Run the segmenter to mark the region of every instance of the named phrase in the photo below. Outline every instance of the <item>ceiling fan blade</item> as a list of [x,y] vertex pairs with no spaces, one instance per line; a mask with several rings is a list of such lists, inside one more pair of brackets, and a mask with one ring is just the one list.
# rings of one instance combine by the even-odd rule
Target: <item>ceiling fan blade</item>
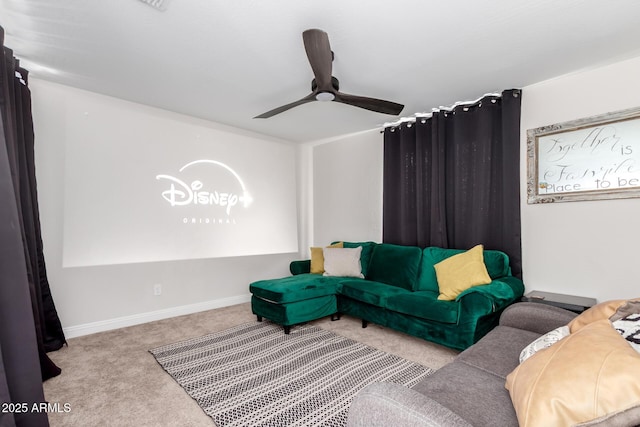
[[318,29],[310,29],[303,32],[303,40],[307,56],[315,77],[312,83],[312,93],[297,101],[282,106],[259,115],[253,118],[268,118],[300,105],[317,100],[322,101],[334,101],[381,113],[393,115],[399,115],[403,109],[404,105],[389,101],[347,94],[339,92],[339,81],[332,76],[332,69],[333,53],[331,49],[327,33]]
[[281,113],[288,110],[292,108],[306,103],[311,102],[316,100],[315,93],[311,93],[311,94],[301,99],[296,101],[279,107],[259,115],[253,118],[268,118]]
[[308,59],[314,74],[316,83],[319,91],[326,91],[333,92],[334,90],[331,81],[333,54],[330,45],[327,33],[318,29],[310,29],[303,32],[303,40]]
[[372,111],[392,115],[399,115],[403,109],[404,105],[389,101],[372,98],[364,97],[337,92],[335,95],[334,101],[358,107]]

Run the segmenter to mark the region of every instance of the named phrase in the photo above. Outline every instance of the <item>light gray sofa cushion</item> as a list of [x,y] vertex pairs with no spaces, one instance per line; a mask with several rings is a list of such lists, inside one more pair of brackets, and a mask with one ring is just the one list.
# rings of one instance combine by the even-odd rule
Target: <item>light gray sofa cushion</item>
[[456,362],[446,365],[416,385],[412,389],[425,395],[444,406],[474,426],[479,427],[499,427],[518,426],[516,415],[508,392],[504,386],[505,382],[504,378],[461,362]]
[[[464,351],[456,358],[456,362],[463,362],[467,364],[496,375],[504,379],[512,371],[518,366],[520,352],[528,345],[541,335],[527,330],[513,328],[508,326],[498,326],[490,332],[481,340],[473,346]],[[504,344],[509,342],[509,346]]]

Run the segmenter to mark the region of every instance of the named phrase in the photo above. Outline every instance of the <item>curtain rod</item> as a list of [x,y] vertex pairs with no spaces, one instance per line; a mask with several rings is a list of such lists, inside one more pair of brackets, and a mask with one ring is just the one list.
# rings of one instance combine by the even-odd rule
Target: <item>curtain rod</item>
[[499,93],[486,93],[477,99],[472,101],[459,101],[450,106],[441,106],[436,108],[432,108],[432,111],[428,113],[424,112],[416,113],[412,116],[403,117],[393,122],[387,122],[382,125],[383,128],[394,127],[402,124],[403,123],[414,123],[418,118],[422,118],[426,119],[431,118],[433,114],[442,111],[451,111],[459,106],[471,106],[476,104],[480,102],[483,98],[488,97],[499,97],[503,96]]

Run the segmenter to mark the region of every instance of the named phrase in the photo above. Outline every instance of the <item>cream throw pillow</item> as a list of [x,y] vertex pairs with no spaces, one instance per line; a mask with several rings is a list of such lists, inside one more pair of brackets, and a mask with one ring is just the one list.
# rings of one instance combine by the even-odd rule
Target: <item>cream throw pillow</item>
[[640,356],[612,327],[607,318],[589,323],[554,345],[537,353],[522,363],[508,375],[506,383],[521,427],[568,426],[608,418],[638,406],[640,399],[640,382],[637,377],[640,372]]
[[[323,274],[325,270],[324,265],[323,247],[310,247],[311,255],[311,262],[310,273],[315,274]],[[327,246],[333,248],[343,248],[343,242],[339,242],[329,246]]]
[[491,283],[491,279],[484,264],[483,251],[483,245],[478,245],[465,252],[452,256],[434,265],[440,294],[437,300],[454,300],[461,292],[474,286],[482,285]]
[[569,328],[565,325],[557,328],[538,338],[522,350],[519,357],[520,364],[536,353],[541,350],[547,348],[556,343],[570,334]]
[[361,256],[362,247],[354,248],[323,248],[324,258],[324,267],[325,269],[324,276],[330,276],[353,277],[364,278],[361,268],[360,256]]

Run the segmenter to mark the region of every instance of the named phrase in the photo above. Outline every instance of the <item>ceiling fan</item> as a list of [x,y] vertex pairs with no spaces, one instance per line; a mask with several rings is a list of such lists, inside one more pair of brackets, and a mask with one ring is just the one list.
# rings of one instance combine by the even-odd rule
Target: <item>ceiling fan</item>
[[399,115],[405,105],[389,101],[347,94],[340,92],[338,79],[332,76],[332,65],[333,57],[327,33],[318,29],[310,29],[303,32],[303,40],[307,56],[315,77],[311,84],[311,94],[299,100],[274,109],[259,115],[253,118],[268,118],[303,104],[314,101],[333,101],[354,106],[381,113],[393,115]]

